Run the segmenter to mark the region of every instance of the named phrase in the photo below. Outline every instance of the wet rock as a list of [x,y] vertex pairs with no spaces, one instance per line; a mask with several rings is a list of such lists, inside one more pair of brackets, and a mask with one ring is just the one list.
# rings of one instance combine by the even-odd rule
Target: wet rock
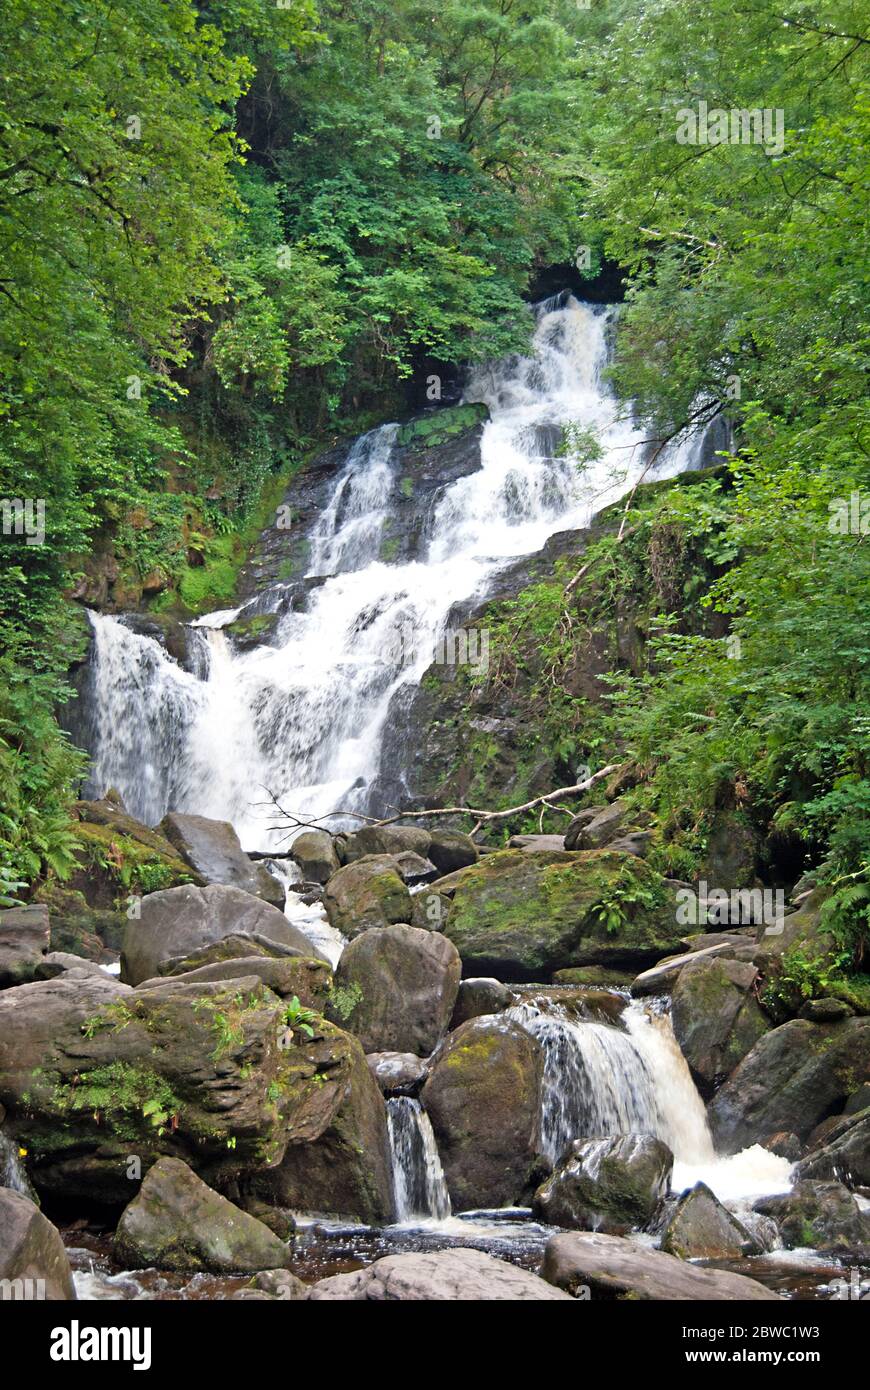
[[728,1076],[770,1027],[770,1022],[759,1006],[754,992],[760,973],[752,963],[697,954],[680,972],[672,991],[672,1020],[674,1033],[702,1095],[709,1095]]
[[6,988],[30,982],[35,979],[37,970],[50,945],[50,929],[48,909],[42,905],[30,905],[0,911],[0,988]]
[[699,957],[714,957],[728,952],[729,948],[725,943],[718,942],[697,951],[689,950],[673,956],[668,956],[649,969],[638,974],[631,982],[631,992],[634,997],[642,997],[670,993],[674,987],[684,967]]
[[621,1235],[648,1224],[668,1191],[673,1165],[673,1156],[667,1145],[652,1135],[631,1134],[578,1140],[535,1194],[534,1210],[541,1219],[549,1224],[584,1230],[598,1230]]
[[432,862],[413,851],[406,850],[396,854],[394,858],[399,872],[404,882],[409,885],[432,882],[440,873]]
[[707,1110],[716,1150],[732,1154],[778,1131],[793,1131],[802,1141],[825,1116],[842,1109],[849,1095],[864,1083],[870,1071],[870,1018],[854,1018],[831,1024],[818,1024],[802,1019],[791,1020],[763,1035],[712,1099]]
[[840,1183],[802,1180],[789,1193],[766,1197],[754,1203],[754,1210],[773,1219],[777,1224],[782,1244],[787,1248],[804,1248],[831,1250],[859,1247],[870,1242],[870,1218],[861,1211],[852,1193]]
[[827,1135],[824,1145],[807,1154],[798,1165],[797,1173],[800,1179],[835,1180],[851,1188],[870,1189],[870,1108],[854,1114],[841,1116]]
[[158,1160],[148,1171],[135,1198],[126,1207],[115,1233],[113,1245],[115,1255],[127,1268],[156,1268],[184,1271],[243,1272],[277,1268],[291,1263],[293,1251],[264,1224],[211,1189],[183,1162],[167,1156]]
[[543,1059],[541,1045],[516,1023],[499,1015],[469,1020],[447,1038],[432,1061],[430,1074],[421,1094],[421,1102],[431,1118],[454,1210],[511,1204],[523,1194],[539,1145],[540,1094]]
[[568,1297],[535,1274],[476,1250],[458,1248],[430,1253],[419,1253],[388,1256],[355,1273],[338,1275],[321,1281],[312,1288],[309,1296],[312,1301],[544,1301],[564,1300]]
[[390,855],[378,854],[354,860],[334,873],[326,884],[323,902],[330,923],[350,939],[372,928],[407,922],[412,914],[413,906],[410,894],[397,869],[394,859]]
[[204,883],[230,885],[281,908],[284,904],[285,888],[259,863],[251,861],[243,851],[236,831],[229,822],[209,819],[205,817],[171,812],[164,817],[158,828]]
[[820,998],[807,1001],[799,1010],[798,1017],[821,1023],[830,1022],[835,1022],[853,1015],[853,1010],[845,1001],[834,998]]
[[865,1083],[850,1095],[844,1107],[844,1115],[850,1115],[857,1114],[861,1111],[870,1107],[870,1083]]
[[[263,955],[253,955],[210,963],[169,977],[190,984],[201,982],[222,981],[254,976],[282,999],[297,996],[303,1006],[323,1012],[328,1001],[332,986],[332,971],[325,961],[301,957],[273,958]],[[138,989],[145,990],[154,988],[166,983],[167,976],[159,976],[141,983]]]
[[625,989],[632,985],[636,977],[631,971],[624,971],[608,965],[593,965],[591,966],[568,968],[554,972],[552,978],[555,985],[582,986],[586,985]]
[[142,900],[140,917],[129,922],[125,931],[122,958],[122,979],[133,985],[162,973],[161,968],[169,960],[180,960],[231,935],[261,936],[309,957],[318,954],[303,933],[289,923],[277,908],[236,887],[214,884],[202,888],[184,886],[149,894]]
[[305,1301],[308,1297],[311,1286],[302,1281],[285,1269],[261,1271],[253,1277],[249,1286],[236,1292],[232,1296],[234,1300],[247,1301]]
[[509,849],[485,856],[479,863],[439,882],[438,890],[453,896],[445,932],[458,947],[466,970],[515,981],[548,979],[553,971],[583,965],[648,966],[675,947],[679,937],[673,897],[664,880],[641,860],[609,851],[528,854]]
[[365,1052],[400,1051],[428,1057],[448,1028],[459,986],[461,963],[456,947],[442,935],[401,923],[364,932],[346,946],[336,970],[336,986],[341,989],[353,989],[360,997],[344,1023],[359,1038]]
[[332,836],[326,831],[314,829],[303,832],[294,839],[290,852],[293,859],[300,869],[305,880],[323,884],[327,882],[331,875],[339,869],[340,863]]
[[780,1301],[777,1295],[756,1281],[741,1275],[695,1266],[666,1253],[641,1247],[624,1238],[600,1233],[572,1233],[552,1237],[546,1248],[542,1270],[543,1277],[558,1287],[574,1293],[585,1287],[594,1299],[630,1299],[646,1301]]
[[487,977],[467,978],[460,982],[450,1027],[453,1031],[469,1019],[486,1015],[498,1013],[509,1007],[513,1000],[512,990],[496,979]]
[[737,1260],[747,1255],[760,1253],[761,1248],[753,1235],[718,1200],[712,1191],[700,1181],[681,1197],[667,1224],[661,1243],[662,1250],[683,1259],[710,1259]]
[[478,848],[470,837],[458,831],[443,829],[436,829],[431,832],[430,844],[427,853],[428,857],[442,874],[449,874],[476,863],[479,858]]
[[388,1051],[367,1054],[366,1060],[370,1070],[383,1095],[388,1096],[417,1096],[424,1083],[429,1071],[428,1061],[411,1053]]
[[339,841],[339,856],[343,864],[349,864],[370,856],[396,855],[407,850],[427,858],[432,838],[427,830],[410,826],[390,825],[385,826],[366,826],[357,831],[342,837]]
[[30,1300],[66,1301],[76,1299],[71,1269],[60,1233],[31,1200],[8,1188],[0,1187],[0,1279],[13,1291],[3,1296],[19,1301]]
[[796,1162],[801,1156],[804,1147],[796,1134],[786,1131],[780,1131],[766,1137],[762,1142],[762,1147],[771,1152],[792,1162]]

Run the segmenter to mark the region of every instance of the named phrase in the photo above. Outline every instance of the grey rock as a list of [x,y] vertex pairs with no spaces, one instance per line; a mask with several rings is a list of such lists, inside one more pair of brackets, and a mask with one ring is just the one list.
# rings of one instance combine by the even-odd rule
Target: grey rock
[[673,1155],[667,1145],[652,1135],[628,1134],[576,1141],[535,1195],[534,1210],[541,1219],[553,1225],[619,1234],[644,1227],[650,1222],[668,1191],[673,1165]]
[[228,885],[238,888],[278,907],[283,907],[285,889],[260,863],[252,862],[243,851],[235,830],[230,823],[200,816],[169,812],[157,828],[205,883]]
[[437,1252],[388,1256],[355,1273],[338,1275],[321,1281],[310,1290],[311,1301],[563,1301],[570,1296],[556,1289],[535,1274],[476,1250],[457,1248]]
[[663,1252],[644,1248],[624,1238],[600,1233],[568,1233],[552,1237],[546,1248],[542,1272],[544,1279],[573,1294],[585,1287],[593,1299],[629,1299],[645,1301],[780,1301],[777,1295],[755,1280],[733,1273],[699,1267]]
[[358,990],[360,997],[351,1014],[344,1020],[345,1026],[359,1037],[365,1052],[399,1051],[429,1056],[447,1029],[456,1000],[462,964],[455,946],[445,936],[405,924],[398,924],[364,932],[345,948],[336,971],[336,986]]
[[0,1187],[0,1280],[7,1281],[13,1291],[5,1297],[54,1301],[75,1300],[76,1296],[69,1260],[59,1232],[31,1200],[8,1188]]
[[49,910],[43,905],[33,904],[0,911],[0,988],[12,987],[33,981],[43,956],[48,952],[50,943]]

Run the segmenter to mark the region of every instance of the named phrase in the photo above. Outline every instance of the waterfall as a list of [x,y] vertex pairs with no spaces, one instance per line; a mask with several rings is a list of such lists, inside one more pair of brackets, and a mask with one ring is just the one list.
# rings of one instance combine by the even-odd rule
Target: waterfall
[[[421,557],[392,565],[380,558],[383,526],[397,504],[396,425],[382,427],[355,441],[309,538],[313,585],[305,612],[287,611],[269,590],[253,602],[282,615],[268,645],[236,653],[222,628],[235,613],[224,611],[196,620],[201,643],[194,674],[181,669],[156,640],[132,632],[114,617],[94,615],[94,740],[90,795],[117,786],[132,814],[154,825],[169,808],[232,821],[245,849],[275,850],[281,843],[264,787],[289,808],[312,819],[340,809],[362,811],[379,768],[382,737],[391,700],[401,688],[418,684],[443,638],[452,606],[485,593],[503,564],[540,548],[556,531],[584,527],[598,510],[622,496],[643,476],[669,477],[693,465],[693,442],[664,450],[647,476],[650,446],[603,382],[613,311],[596,309],[564,294],[537,307],[532,354],[479,368],[471,378],[465,398],[487,403],[491,416],[482,430],[479,469],[443,486],[424,517]],[[595,435],[600,455],[582,467],[558,446],[578,433]]]
[[0,1129],[0,1186],[10,1189],[36,1202],[37,1198],[31,1183],[22,1164],[17,1143]]
[[451,1214],[450,1200],[430,1120],[418,1101],[405,1097],[395,1097],[387,1101],[387,1116],[392,1158],[394,1192],[397,1220],[402,1222],[421,1217],[442,1220]]
[[348,941],[339,929],[331,925],[321,902],[306,904],[293,887],[300,882],[301,875],[297,865],[291,861],[266,860],[265,868],[284,885],[286,894],[284,912],[288,920],[306,936],[320,956],[328,960],[334,970]]

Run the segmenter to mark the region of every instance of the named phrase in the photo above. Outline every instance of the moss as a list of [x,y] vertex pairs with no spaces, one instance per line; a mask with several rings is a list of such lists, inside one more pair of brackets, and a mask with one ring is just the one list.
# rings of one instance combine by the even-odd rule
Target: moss
[[399,429],[397,440],[399,446],[429,448],[445,443],[450,439],[473,428],[488,417],[488,408],[480,403],[468,403],[456,406],[442,408],[408,422]]
[[79,1074],[71,1083],[56,1086],[54,1096],[55,1107],[59,1114],[72,1116],[81,1112],[91,1113],[95,1119],[109,1121],[113,1132],[122,1139],[135,1138],[138,1134],[156,1131],[161,1134],[165,1125],[176,1118],[181,1108],[181,1102],[165,1079],[152,1070],[118,1061]]

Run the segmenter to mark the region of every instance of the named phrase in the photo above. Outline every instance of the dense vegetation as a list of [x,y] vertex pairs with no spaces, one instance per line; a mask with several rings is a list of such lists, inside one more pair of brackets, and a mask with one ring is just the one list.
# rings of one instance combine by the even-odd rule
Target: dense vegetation
[[[715,0],[700,9],[675,0],[595,1],[588,11],[567,0],[448,0],[433,10],[408,0],[259,6],[240,1],[141,0],[121,11],[92,0],[39,6],[6,0],[7,32],[17,45],[0,98],[2,446],[0,496],[45,498],[46,544],[1,538],[0,873],[10,892],[70,863],[64,811],[80,766],[52,723],[75,635],[62,594],[87,595],[107,554],[117,571],[116,594],[193,607],[228,595],[247,531],[281,479],[315,446],[425,399],[425,383],[459,363],[521,347],[528,327],[521,300],[540,267],[568,262],[579,243],[623,266],[627,283],[616,384],[660,439],[726,410],[736,426],[736,454],[712,481],[631,505],[623,543],[605,539],[591,556],[590,580],[615,596],[653,573],[664,548],[693,559],[651,585],[657,628],[641,675],[617,677],[611,711],[584,748],[582,702],[559,685],[559,650],[536,694],[549,751],[607,762],[615,749],[644,770],[638,797],[659,817],[674,869],[688,872],[711,811],[725,806],[791,841],[838,888],[829,908],[851,960],[859,964],[870,913],[870,654],[866,618],[870,484],[866,397],[867,267],[860,250],[867,203],[868,78],[862,7],[850,0]],[[679,112],[703,100],[713,107],[782,111],[782,145],[678,143]],[[552,633],[561,590],[527,593],[520,616]],[[571,625],[556,627],[558,643],[572,647]]]

